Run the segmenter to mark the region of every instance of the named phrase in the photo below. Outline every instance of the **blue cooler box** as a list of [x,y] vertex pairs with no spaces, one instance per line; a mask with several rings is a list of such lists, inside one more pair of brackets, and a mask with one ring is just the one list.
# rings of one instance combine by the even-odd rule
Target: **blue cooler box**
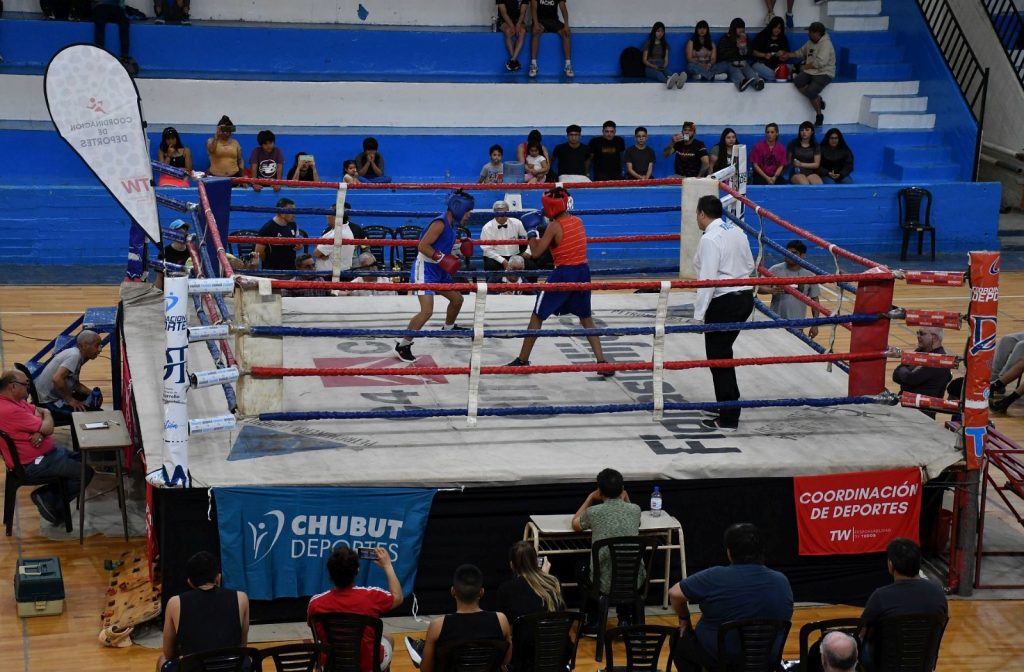
[[17,604],[17,612],[20,618],[63,614],[65,593],[59,558],[53,557],[36,559],[21,559],[17,561],[14,583],[14,591]]

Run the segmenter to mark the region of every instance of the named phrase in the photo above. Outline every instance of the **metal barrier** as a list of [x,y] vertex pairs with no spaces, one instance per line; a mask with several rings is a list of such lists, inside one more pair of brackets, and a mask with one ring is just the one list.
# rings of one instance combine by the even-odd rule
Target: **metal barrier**
[[983,4],[990,19],[1004,51],[1023,90],[1024,88],[1024,21],[1018,8],[1013,0],[985,0]]
[[917,4],[944,59],[959,87],[964,100],[977,124],[977,131],[972,170],[972,180],[977,180],[988,86],[989,70],[983,66],[975,54],[954,13],[947,0],[917,0]]

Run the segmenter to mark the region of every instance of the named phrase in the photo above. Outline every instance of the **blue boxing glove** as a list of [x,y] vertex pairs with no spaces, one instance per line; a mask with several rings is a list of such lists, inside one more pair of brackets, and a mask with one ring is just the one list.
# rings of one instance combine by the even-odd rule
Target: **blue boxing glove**
[[532,229],[527,232],[527,240],[532,239],[539,238],[541,234],[540,233],[537,229]]

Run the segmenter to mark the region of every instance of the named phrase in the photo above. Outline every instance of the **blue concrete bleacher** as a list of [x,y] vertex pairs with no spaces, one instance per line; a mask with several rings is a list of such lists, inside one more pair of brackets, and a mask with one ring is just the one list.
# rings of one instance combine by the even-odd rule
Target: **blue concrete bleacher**
[[[345,126],[345,108],[339,105],[337,126],[308,127],[266,124],[276,132],[288,166],[298,150],[316,154],[322,180],[339,179],[342,162],[358,153],[363,136],[377,136],[391,176],[412,182],[474,181],[492,143],[503,144],[507,161],[532,126],[527,103],[539,102],[524,72],[507,74],[502,37],[486,30],[209,23],[189,27],[145,24],[133,25],[133,54],[143,66],[141,77],[156,80],[239,80],[420,82],[513,83],[508,100],[479,100],[479,117],[486,116],[489,104],[506,104],[525,108],[521,127],[464,128],[457,120],[446,127],[374,128]],[[885,0],[882,8],[891,18],[889,31],[832,33],[838,56],[838,83],[919,81],[919,103],[910,113],[935,113],[934,129],[876,128],[865,123],[840,125],[856,156],[854,187],[751,187],[752,197],[798,224],[862,253],[897,245],[895,193],[906,182],[929,188],[935,193],[939,252],[995,245],[998,186],[969,184],[977,129],[914,3]],[[54,239],[61,239],[60,261],[96,265],[122,262],[128,219],[72,151],[43,122],[0,117],[0,153],[25,158],[0,178],[0,264],[54,256]],[[5,75],[40,75],[53,52],[69,43],[91,41],[91,24],[0,18],[0,45],[7,60],[0,67],[0,86]],[[607,86],[609,99],[619,95],[618,55],[627,46],[640,46],[646,34],[643,30],[577,29],[572,40],[577,84]],[[361,194],[350,196],[357,208],[373,202],[380,209],[431,208],[438,194]],[[541,81],[562,82],[560,41],[547,35],[541,44]],[[710,147],[730,120],[728,107],[709,106],[701,113],[699,137]],[[209,164],[203,147],[213,128],[177,124],[199,171]],[[671,175],[671,160],[659,155],[676,128],[651,126],[650,144],[659,154],[655,177]],[[630,230],[677,232],[678,216],[643,216],[629,220]],[[673,69],[680,69],[690,28],[669,27]],[[704,91],[732,91],[729,84],[689,84],[678,96],[680,101],[700,99]],[[678,202],[677,188],[640,191],[637,203]],[[543,103],[563,107],[566,125],[575,121],[570,86]],[[588,207],[613,207],[624,196],[619,192],[587,192]],[[244,155],[254,147],[257,129],[235,113]],[[864,104],[900,114],[896,95],[865,95]],[[236,191],[238,203],[268,205],[277,197],[269,189],[261,194]],[[600,217],[588,223],[596,232],[621,233],[622,222]],[[736,126],[741,141],[751,146],[761,138],[761,125]],[[548,149],[564,140],[563,126],[542,126]],[[254,228],[267,217],[235,214],[231,228]],[[638,246],[627,254],[668,255],[670,246]],[[150,128],[151,153],[155,157],[161,127]],[[806,33],[798,28],[791,37],[794,49],[803,42]],[[784,142],[796,134],[795,124],[782,128]],[[621,125],[618,132],[631,143],[632,126]],[[296,200],[331,198],[302,191]],[[319,223],[308,217],[304,229],[314,232]],[[422,222],[365,221],[393,226]],[[600,130],[590,125],[584,134],[596,135]],[[112,27],[107,43],[116,46]],[[480,199],[488,206],[490,193]]]

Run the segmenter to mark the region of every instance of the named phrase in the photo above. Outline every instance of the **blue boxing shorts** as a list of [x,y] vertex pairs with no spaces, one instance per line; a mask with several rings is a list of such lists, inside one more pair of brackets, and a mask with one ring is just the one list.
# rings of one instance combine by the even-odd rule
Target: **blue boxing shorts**
[[[411,270],[411,277],[410,282],[419,283],[425,283],[450,284],[454,282],[452,276],[442,270],[438,264],[433,262],[425,261],[422,255],[418,255],[414,261]],[[437,292],[433,290],[417,290],[411,293],[418,295],[433,295]]]
[[[573,314],[582,319],[591,317],[591,290],[581,290],[566,292],[542,292],[538,295],[535,305],[534,312],[542,321],[553,315]],[[591,282],[590,268],[588,264],[556,267],[548,277],[547,282]]]

